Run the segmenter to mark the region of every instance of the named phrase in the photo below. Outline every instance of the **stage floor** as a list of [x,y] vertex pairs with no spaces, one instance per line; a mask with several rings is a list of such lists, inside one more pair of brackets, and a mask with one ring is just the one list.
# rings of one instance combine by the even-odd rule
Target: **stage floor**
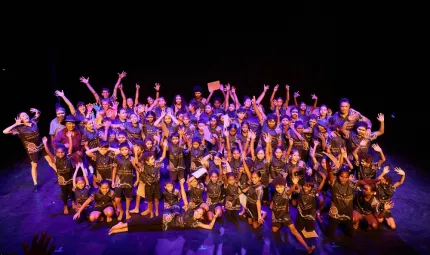
[[[192,230],[157,232],[126,233],[108,236],[109,224],[103,223],[91,224],[86,222],[78,223],[72,220],[73,214],[63,215],[63,205],[59,198],[60,189],[56,183],[55,173],[43,159],[39,168],[39,182],[41,186],[39,193],[33,193],[29,162],[25,160],[11,168],[1,171],[0,184],[0,224],[2,228],[0,242],[0,254],[23,254],[20,242],[25,241],[30,244],[34,234],[44,232],[52,236],[56,247],[56,254],[166,254],[170,255],[181,254],[303,254],[306,252],[286,228],[282,229],[280,240],[271,233],[270,222],[270,212],[262,229],[254,231],[242,220],[238,231],[224,219],[224,224],[217,222],[213,230]],[[342,241],[343,246],[333,249],[322,233],[321,227],[317,224],[316,231],[320,237],[305,240],[316,247],[314,254],[428,254],[430,245],[430,221],[428,215],[430,211],[430,198],[427,186],[430,182],[430,178],[419,169],[406,162],[395,162],[389,160],[390,165],[402,167],[407,174],[405,184],[399,187],[394,197],[395,208],[393,212],[397,225],[397,231],[389,230],[385,225],[376,231],[356,230],[353,243]],[[296,209],[292,208],[291,217],[295,220]],[[148,205],[141,201],[141,211]],[[343,240],[343,234],[339,232],[337,238]],[[398,176],[391,173],[397,181]],[[134,207],[133,200],[130,208]],[[267,207],[262,208],[267,211]]]

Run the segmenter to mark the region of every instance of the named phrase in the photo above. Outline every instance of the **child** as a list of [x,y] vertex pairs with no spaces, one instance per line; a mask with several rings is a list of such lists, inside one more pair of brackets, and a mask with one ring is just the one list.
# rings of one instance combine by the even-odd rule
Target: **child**
[[202,141],[199,137],[195,137],[191,139],[193,140],[188,139],[188,144],[190,156],[191,163],[190,168],[190,174],[192,174],[196,171],[202,166],[201,161],[201,159],[205,156],[207,151],[204,145],[203,146]]
[[220,167],[220,173],[216,170],[212,170],[208,176],[207,177],[206,183],[207,187],[206,188],[207,194],[206,203],[209,207],[208,218],[211,221],[214,215],[217,214],[220,216],[222,215],[223,189],[222,190],[223,184],[222,179],[219,178],[220,174],[222,177],[222,167]]
[[162,213],[171,213],[171,214],[175,213],[179,213],[180,210],[179,201],[181,199],[181,195],[179,191],[180,190],[174,189],[174,182],[170,180],[171,181],[167,181],[164,185],[165,191],[163,192],[164,206],[164,212]]
[[320,171],[319,174],[322,179],[317,188],[314,188],[314,182],[313,177],[309,176],[305,177],[305,182],[302,188],[299,187],[298,206],[297,205],[298,212],[296,218],[296,226],[299,231],[305,230],[307,232],[312,232],[315,230],[316,206],[316,200],[318,193],[323,189],[327,175]]
[[[138,191],[136,197],[136,204],[134,209],[129,213],[139,213],[139,208],[140,204],[141,196],[147,196],[148,202],[148,209],[141,214],[146,215],[151,212],[151,217],[153,217],[152,208],[152,201],[154,193],[159,195],[158,196],[157,200],[160,198],[160,189],[158,189],[158,194],[154,189],[154,187],[146,187],[146,185],[152,186],[155,182],[159,187],[160,171],[161,163],[164,159],[166,154],[167,146],[167,140],[164,140],[163,147],[164,147],[162,156],[158,159],[156,163],[157,167],[153,173],[150,164],[148,166],[144,156],[151,156],[155,159],[156,155],[155,151],[142,151],[142,145],[134,145],[134,153],[135,159],[133,163],[136,169],[138,169],[137,174],[137,178],[134,186],[138,186]],[[156,202],[156,211],[158,216],[158,200]],[[144,170],[148,167],[147,171]],[[151,207],[149,203],[149,202],[151,202]],[[145,192],[148,190],[149,193]],[[142,193],[139,192],[142,191]]]
[[103,180],[100,184],[99,189],[90,196],[82,205],[74,216],[73,219],[75,220],[79,218],[83,210],[94,200],[94,208],[90,214],[89,218],[91,222],[98,220],[103,220],[102,215],[105,215],[107,222],[112,222],[112,217],[114,213],[113,205],[115,197],[114,191],[110,190],[109,183],[107,180]]
[[261,184],[262,174],[258,171],[253,171],[252,174],[249,174],[249,169],[244,159],[243,161],[244,167],[246,173],[251,176],[251,181],[252,185],[249,188],[247,195],[247,199],[246,206],[248,223],[254,227],[252,228],[257,228],[264,223],[264,218],[266,217],[267,213],[261,210],[261,201],[263,197],[263,187]]
[[235,174],[231,171],[225,174],[224,175],[224,186],[226,194],[226,198],[225,205],[227,219],[233,222],[237,230],[239,227],[238,218],[238,214],[237,212],[240,208],[241,206],[239,196],[242,193],[239,187],[235,178]]
[[303,246],[304,246],[308,253],[311,253],[315,248],[315,246],[309,247],[304,240],[294,225],[291,219],[289,209],[289,201],[294,190],[301,187],[297,184],[299,178],[293,177],[294,183],[290,188],[286,187],[286,179],[281,176],[276,176],[272,183],[275,187],[276,191],[271,204],[272,214],[272,232],[276,234],[282,226],[288,226],[291,232]]
[[121,197],[124,193],[126,200],[126,218],[127,220],[131,218],[129,211],[132,192],[133,184],[133,171],[134,167],[132,163],[133,159],[129,154],[129,147],[127,143],[123,143],[119,145],[120,153],[115,157],[114,162],[112,174],[112,186],[115,190],[115,202],[119,211],[118,220],[121,221],[124,213],[121,203]]
[[142,215],[150,214],[150,218],[154,217],[153,209],[152,206],[155,201],[155,216],[159,216],[159,210],[158,208],[159,204],[159,200],[161,197],[161,190],[159,182],[160,180],[160,171],[161,163],[164,159],[166,152],[167,147],[167,143],[165,140],[164,145],[163,155],[157,160],[156,160],[153,152],[144,152],[142,156],[143,166],[143,171],[139,175],[139,179],[145,183],[145,198],[147,199],[148,205],[147,209],[143,213],[142,211]]
[[184,174],[185,166],[183,151],[183,142],[182,135],[181,135],[176,132],[173,132],[170,137],[170,141],[168,144],[168,148],[167,150],[169,154],[169,163],[168,170],[169,168],[170,179],[174,181],[179,180],[184,178]]
[[[46,153],[48,154],[50,161],[54,164],[58,179],[58,185],[60,186],[62,194],[62,198],[64,206],[63,214],[68,214],[68,204],[67,206],[68,197],[71,196],[72,198],[72,206],[74,210],[76,206],[74,199],[74,196],[72,183],[73,179],[73,165],[71,155],[73,146],[69,146],[68,153],[66,157],[66,146],[59,144],[55,150],[55,156],[51,153],[47,145],[48,139],[45,137],[42,139]],[[67,131],[67,136],[69,140],[69,144],[72,144],[72,133]]]
[[401,179],[397,182],[393,184],[392,178],[386,174],[390,172],[389,166],[385,166],[383,171],[378,178],[380,181],[376,186],[376,195],[381,204],[381,210],[388,208],[384,214],[378,220],[381,224],[385,218],[388,226],[392,229],[396,229],[396,224],[390,210],[394,205],[391,200],[393,195],[397,188],[404,182],[405,178],[405,172],[400,168],[395,168],[396,173],[400,175]]
[[370,154],[364,153],[360,154],[363,156],[359,157],[359,152],[362,147],[366,146],[367,142],[364,138],[353,152],[353,155],[356,161],[356,165],[358,166],[357,179],[360,180],[375,179],[376,177],[376,173],[377,171],[385,161],[386,159],[383,152],[379,145],[375,144],[372,145],[372,147],[375,151],[380,153],[380,155],[381,159],[377,162],[373,162],[373,158]]
[[[94,188],[98,188],[97,184],[104,180],[112,181],[112,172],[114,160],[114,156],[120,153],[119,149],[109,147],[109,143],[105,141],[100,141],[100,146],[86,151],[86,155],[94,159],[95,163],[95,171],[93,181]],[[114,152],[114,155],[110,154],[109,151]]]
[[[75,174],[73,178],[73,184],[76,201],[77,205],[76,212],[78,211],[89,197],[90,195],[90,190],[88,184],[88,180],[86,180],[82,177],[77,177],[76,179],[76,175],[77,171],[75,171]],[[86,219],[87,218],[88,218],[90,214],[90,211],[88,211],[92,208],[89,206],[83,209],[84,214]]]
[[202,202],[203,204],[203,193],[205,188],[203,184],[204,183],[199,182],[194,176],[192,176],[187,180],[188,186],[188,193],[190,197],[190,201],[188,204],[188,208],[186,209],[194,208],[198,207]]

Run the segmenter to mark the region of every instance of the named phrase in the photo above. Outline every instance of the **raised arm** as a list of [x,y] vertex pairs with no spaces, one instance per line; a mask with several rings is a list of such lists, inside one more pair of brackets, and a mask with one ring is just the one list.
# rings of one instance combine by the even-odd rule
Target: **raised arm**
[[[48,141],[48,140],[45,136],[44,138],[43,136],[42,141],[44,145],[45,152],[46,152],[51,162],[51,163],[55,163],[55,158],[53,154],[51,152],[49,148],[47,143]],[[56,171],[55,167],[54,170]]]
[[116,83],[114,87],[113,94],[114,99],[116,100],[117,98],[117,92],[118,88],[121,84],[122,79],[126,77],[127,73],[123,71],[124,72],[118,73],[118,78]]
[[62,98],[67,105],[68,105],[71,115],[75,116],[76,114],[76,110],[72,103],[70,101],[65,95],[63,90],[61,91],[57,91],[59,90],[55,91],[55,95]]
[[101,103],[99,95],[97,93],[90,84],[89,81],[89,76],[88,78],[82,77],[80,77],[80,81],[85,84],[93,95],[96,101],[96,103],[100,105]]
[[404,183],[405,177],[405,172],[400,168],[395,168],[396,173],[400,175],[401,175],[401,177],[400,181],[396,182],[393,186],[396,188],[400,186],[400,185]]
[[125,94],[123,90],[123,86],[121,83],[118,87],[118,88],[120,91],[122,99],[122,106],[125,110],[127,107],[127,102],[126,104],[127,99]]
[[18,118],[15,118],[15,123],[12,125],[3,130],[3,133],[6,134],[11,134],[13,129],[18,126],[23,125],[22,120],[21,121],[20,117],[16,117]]
[[378,162],[378,167],[379,169],[386,160],[385,156],[382,150],[378,144],[373,144],[372,147],[376,152],[379,152],[381,158]]
[[318,98],[315,94],[312,94],[311,96],[314,101],[314,103],[312,107],[311,108],[311,112],[317,108]]
[[254,95],[253,98],[251,102],[252,102],[252,105],[258,118],[260,122],[260,125],[263,125],[264,121],[264,120],[260,111],[257,106],[256,100]]
[[371,136],[382,136],[380,135],[384,134],[385,130],[384,118],[384,114],[380,113],[379,112],[377,119],[380,123],[380,127],[379,130],[372,133]]
[[297,107],[299,107],[298,100],[297,102],[297,97],[301,96],[300,95],[298,90],[297,92],[294,92],[294,105]]
[[274,101],[275,95],[279,87],[279,85],[276,85],[273,89],[273,91],[270,98],[270,109],[275,109],[275,105],[276,106]]
[[264,87],[263,91],[260,95],[256,101],[257,104],[260,104],[262,100],[263,100],[267,90],[269,89],[269,85],[264,85]]
[[288,105],[290,100],[289,87],[289,85],[285,85],[286,91],[286,97],[284,105],[285,109],[288,109]]
[[179,179],[180,188],[181,196],[183,200],[185,208],[189,207],[188,206],[188,201],[185,189],[184,187],[185,179],[181,179],[180,181]]
[[134,104],[136,107],[139,103],[139,93],[140,85],[136,83],[136,87],[135,100]]

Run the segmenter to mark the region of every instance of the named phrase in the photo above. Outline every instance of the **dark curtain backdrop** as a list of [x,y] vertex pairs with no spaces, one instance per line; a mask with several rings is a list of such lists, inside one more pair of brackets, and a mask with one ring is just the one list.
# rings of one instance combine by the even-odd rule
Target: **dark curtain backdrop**
[[[379,112],[384,112],[386,119],[386,134],[380,139],[383,149],[401,153],[403,144],[413,148],[414,141],[397,136],[408,126],[403,126],[411,117],[404,114],[415,114],[409,111],[407,102],[403,100],[414,95],[405,91],[412,91],[414,84],[405,84],[405,76],[402,71],[408,67],[407,63],[396,62],[392,54],[380,46],[377,39],[372,44],[366,38],[355,35],[345,36],[344,32],[336,31],[336,23],[332,19],[328,21],[297,26],[270,38],[250,34],[214,41],[204,41],[197,47],[175,45],[173,40],[170,47],[135,45],[100,46],[43,48],[30,47],[17,50],[3,51],[0,59],[1,68],[5,68],[0,77],[0,83],[3,90],[1,103],[3,111],[2,128],[13,124],[15,115],[21,111],[28,111],[31,106],[41,110],[40,130],[42,135],[47,135],[50,121],[56,116],[54,110],[57,99],[53,94],[56,89],[63,90],[74,105],[78,101],[93,102],[93,96],[83,83],[78,82],[80,76],[90,77],[90,82],[99,94],[103,86],[112,90],[117,78],[117,73],[125,70],[128,74],[123,83],[125,92],[128,97],[134,97],[136,83],[141,84],[140,101],[145,101],[147,95],[155,96],[153,87],[155,82],[161,83],[161,95],[165,97],[170,105],[175,94],[183,94],[188,101],[192,96],[192,87],[200,84],[206,91],[203,95],[208,96],[207,83],[216,80],[236,86],[241,100],[244,95],[257,96],[261,93],[264,84],[271,85],[280,84],[279,96],[285,96],[284,84],[290,84],[292,99],[294,91],[300,91],[300,99],[311,105],[311,93],[315,93],[319,98],[319,103],[326,103],[337,112],[339,98],[346,97],[350,99],[353,107],[371,119],[374,124],[374,129],[378,128],[376,117]],[[1,134],[0,139],[2,150],[2,165],[7,165],[23,157],[24,151],[17,137]],[[266,107],[272,90],[269,90],[264,102]]]

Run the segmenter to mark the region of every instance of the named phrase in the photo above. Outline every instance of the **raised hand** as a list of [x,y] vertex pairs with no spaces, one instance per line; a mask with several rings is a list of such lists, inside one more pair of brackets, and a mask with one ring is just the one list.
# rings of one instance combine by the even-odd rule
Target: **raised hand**
[[23,120],[19,117],[15,118],[15,125],[19,125],[23,124],[22,121]]
[[389,210],[393,208],[394,207],[394,203],[391,201],[389,202],[384,204],[384,210]]
[[270,134],[266,134],[264,137],[264,141],[268,144],[271,143],[271,135]]
[[122,90],[123,89],[123,85],[121,83],[118,87],[119,90]]
[[231,87],[229,83],[227,83],[226,88],[227,91],[230,91]]
[[390,170],[389,166],[385,166],[383,169],[383,173],[384,175],[389,173],[390,171]]
[[139,90],[140,89],[140,85],[136,83],[136,89]]
[[119,78],[122,79],[126,77],[127,73],[124,71],[120,73],[118,73]]
[[81,78],[80,76],[80,81],[85,84],[88,84],[89,82],[89,78],[90,77],[86,78],[82,76]]
[[296,98],[300,96],[299,91],[295,92],[294,93],[294,98]]
[[44,232],[40,235],[40,240],[38,234],[35,234],[32,241],[31,247],[29,247],[27,243],[24,242],[22,243],[24,251],[26,255],[46,255],[50,254],[54,251],[55,247],[52,243],[50,246],[51,237]]
[[32,113],[36,113],[40,111],[35,108],[30,108],[30,112]]
[[402,176],[406,175],[405,174],[405,173],[401,168],[397,167],[396,166],[395,171],[396,173]]
[[269,85],[264,84],[264,91],[266,91],[271,87]]
[[62,90],[63,91],[56,90],[55,93],[55,95],[60,97],[64,97],[64,91]]
[[179,180],[179,182],[182,186],[185,182],[185,179],[183,178]]
[[315,100],[319,98],[314,94],[311,94],[312,99]]
[[376,152],[381,152],[382,150],[378,144],[373,144],[372,147]]
[[294,176],[293,178],[292,176],[292,181],[294,185],[298,184],[299,180],[298,176]]
[[278,90],[279,86],[279,84],[276,84],[273,90],[276,91]]
[[285,85],[285,89],[288,90],[289,90],[290,86],[289,85]]
[[309,176],[313,175],[312,174],[312,169],[308,167],[306,171],[306,174]]
[[48,141],[47,137],[43,137],[42,140],[43,144],[46,144]]
[[379,113],[377,117],[377,120],[381,122],[384,122],[384,114],[383,113]]
[[234,86],[233,86],[232,85],[231,92],[232,93],[234,94],[236,89]]
[[155,83],[154,89],[157,91],[159,91],[161,85],[159,83]]
[[317,140],[313,140],[313,144],[316,146],[320,145],[319,144],[319,141]]

